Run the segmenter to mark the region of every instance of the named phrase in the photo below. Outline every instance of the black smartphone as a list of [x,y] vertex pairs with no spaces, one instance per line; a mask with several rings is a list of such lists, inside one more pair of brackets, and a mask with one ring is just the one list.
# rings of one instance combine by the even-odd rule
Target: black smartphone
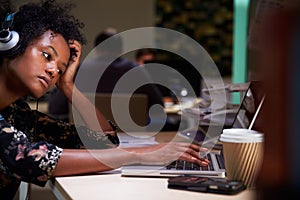
[[168,179],[168,188],[173,189],[177,189],[193,191],[200,192],[214,193],[221,194],[227,194],[229,195],[236,194],[246,189],[246,186],[240,181],[230,180],[222,178],[208,178],[204,177],[186,176],[180,176],[178,177],[173,177]]

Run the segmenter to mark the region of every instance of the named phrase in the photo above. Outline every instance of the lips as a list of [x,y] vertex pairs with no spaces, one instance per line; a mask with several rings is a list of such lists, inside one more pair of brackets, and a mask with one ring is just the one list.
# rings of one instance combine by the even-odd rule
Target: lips
[[51,81],[50,79],[44,76],[39,76],[39,78],[38,76],[39,80],[46,89],[48,89],[50,87]]

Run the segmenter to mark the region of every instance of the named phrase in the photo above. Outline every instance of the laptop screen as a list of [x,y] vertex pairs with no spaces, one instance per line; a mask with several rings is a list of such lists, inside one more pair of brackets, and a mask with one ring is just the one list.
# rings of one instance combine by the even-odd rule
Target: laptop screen
[[263,102],[264,96],[264,92],[262,84],[262,82],[258,81],[251,81],[248,89],[245,94],[237,114],[235,119],[233,122],[233,128],[250,128],[256,130],[257,127],[261,120],[258,119],[260,115],[259,115],[261,107]]
[[[251,125],[253,130],[261,131],[257,128],[261,126],[262,121],[259,114],[261,104],[264,97],[264,93],[262,85],[262,82],[258,81],[251,81],[248,87],[243,96],[242,102],[236,112],[227,114],[226,115],[228,125],[215,126],[209,127],[213,130],[208,138],[213,138],[220,135],[224,127],[225,128],[247,128]],[[186,138],[192,139],[196,142],[202,142],[207,139],[207,126],[199,126],[199,129],[190,129],[182,131],[178,134]]]

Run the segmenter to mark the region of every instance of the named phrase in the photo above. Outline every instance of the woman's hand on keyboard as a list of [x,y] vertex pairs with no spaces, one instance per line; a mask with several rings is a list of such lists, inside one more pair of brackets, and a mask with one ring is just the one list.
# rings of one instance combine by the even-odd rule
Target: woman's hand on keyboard
[[199,155],[200,152],[205,152],[208,150],[195,144],[176,142],[171,142],[169,143],[164,143],[148,146],[147,147],[135,148],[128,151],[138,153],[139,161],[140,164],[168,164],[173,161],[178,160],[178,159],[183,160],[197,164],[201,166],[206,166],[209,164],[209,160]]

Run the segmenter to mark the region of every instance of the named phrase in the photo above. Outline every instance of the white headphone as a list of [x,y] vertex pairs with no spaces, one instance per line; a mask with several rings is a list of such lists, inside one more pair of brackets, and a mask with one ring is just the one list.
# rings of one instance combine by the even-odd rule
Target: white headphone
[[0,32],[0,53],[7,53],[13,50],[17,45],[19,41],[19,34],[15,31],[9,29],[12,29],[13,22],[13,18],[15,13],[11,13],[6,16],[5,20],[2,25],[2,29]]

